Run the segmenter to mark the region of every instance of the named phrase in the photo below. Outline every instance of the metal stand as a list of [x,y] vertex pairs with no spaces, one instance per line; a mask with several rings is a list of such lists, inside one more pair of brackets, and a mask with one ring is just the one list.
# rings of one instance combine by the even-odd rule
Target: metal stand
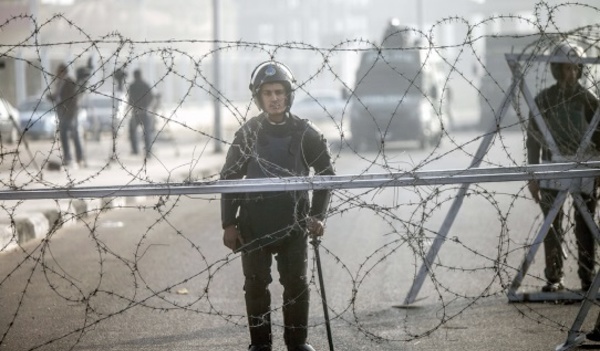
[[[515,90],[518,86],[531,111],[543,137],[554,156],[553,162],[563,162],[568,159],[562,157],[556,144],[527,86],[520,66],[519,61],[558,62],[564,62],[557,58],[549,56],[541,56],[506,54],[505,56],[513,76],[513,81],[503,100],[499,110],[495,117],[496,124],[492,125],[483,139],[475,155],[469,168],[479,167],[482,159],[486,153],[508,108],[509,104],[513,101]],[[537,301],[561,299],[580,300],[584,298],[582,294],[572,293],[566,293],[561,296],[556,293],[549,293],[527,294],[520,295],[516,292],[522,281],[538,249],[549,229],[552,222],[566,199],[567,194],[571,194],[579,210],[596,239],[600,243],[600,237],[592,216],[584,205],[580,194],[582,190],[582,179],[578,178],[561,182],[559,195],[524,260],[508,292],[509,300],[514,301]],[[444,221],[427,254],[404,301],[404,306],[414,303],[426,276],[431,271],[432,265],[457,215],[470,184],[465,182],[459,190]],[[596,111],[592,120],[573,161],[582,161],[585,152],[590,144],[592,135],[600,119],[600,111]],[[580,59],[575,63],[600,63],[600,59],[594,58]]]
[[510,302],[570,300],[582,300],[584,297],[584,292],[571,291],[551,292],[517,293],[517,291],[532,262],[539,247],[543,243],[544,239],[549,231],[553,221],[560,211],[563,204],[568,194],[571,195],[576,206],[576,210],[581,214],[597,242],[600,242],[600,233],[598,227],[594,222],[593,215],[589,212],[581,195],[581,181],[586,179],[574,179],[572,180],[564,180],[562,183],[568,187],[567,189],[562,188],[556,189],[560,191],[553,204],[529,250],[523,262],[508,291],[508,298]]
[[[462,205],[465,196],[471,184],[467,183],[462,184],[438,233],[429,249],[414,281],[404,301],[403,307],[414,303],[421,288],[427,273],[431,271],[431,266],[447,236]],[[496,134],[497,130],[509,107],[513,100],[514,96],[513,92],[522,78],[521,74],[513,80],[507,93],[504,97],[494,121],[490,126],[477,150],[469,168],[478,168],[487,152]]]
[[592,283],[590,288],[585,295],[579,311],[575,320],[571,328],[568,333],[566,341],[556,347],[556,351],[565,351],[570,350],[582,344],[585,339],[585,334],[580,332],[583,323],[593,303],[592,295],[596,295],[596,299],[600,285],[600,272],[598,272]]

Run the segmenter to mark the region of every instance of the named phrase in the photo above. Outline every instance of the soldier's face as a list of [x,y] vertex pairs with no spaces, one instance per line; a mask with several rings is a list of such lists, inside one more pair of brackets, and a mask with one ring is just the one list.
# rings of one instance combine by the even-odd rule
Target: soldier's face
[[283,115],[285,113],[287,106],[287,96],[285,86],[281,83],[276,82],[272,83],[267,83],[263,84],[259,93],[262,105],[264,110],[268,115],[273,116]]
[[580,72],[580,69],[578,65],[574,64],[569,64],[565,63],[560,66],[561,68],[561,75],[564,81],[567,86],[572,86],[576,84],[578,80],[578,76]]

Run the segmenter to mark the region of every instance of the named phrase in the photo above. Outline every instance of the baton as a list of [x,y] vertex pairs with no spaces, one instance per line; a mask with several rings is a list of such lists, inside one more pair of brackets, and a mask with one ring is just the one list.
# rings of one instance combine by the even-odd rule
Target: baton
[[334,349],[331,330],[327,304],[325,289],[322,272],[322,270],[319,252],[319,248],[320,240],[316,236],[312,236],[311,244],[313,245],[314,249],[318,275],[319,283],[321,292],[323,309],[329,346],[329,351],[334,351]]

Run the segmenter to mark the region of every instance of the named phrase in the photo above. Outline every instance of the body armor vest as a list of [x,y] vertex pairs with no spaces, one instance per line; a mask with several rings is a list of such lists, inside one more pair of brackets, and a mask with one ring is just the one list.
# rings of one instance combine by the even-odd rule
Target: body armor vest
[[582,103],[578,101],[573,101],[563,100],[558,103],[546,113],[548,117],[546,121],[549,129],[554,138],[561,155],[566,156],[575,155],[578,148],[588,127],[584,112],[584,107]]
[[[295,232],[300,232],[309,210],[309,202],[308,191],[280,191],[276,192],[270,192],[248,193],[241,205],[240,214],[240,229],[246,243],[252,242],[254,246],[262,246],[275,243]],[[309,169],[304,161],[301,142],[301,131],[292,129],[291,133],[279,136],[269,134],[260,127],[251,148],[252,152],[247,167],[246,178],[274,178],[309,175]]]

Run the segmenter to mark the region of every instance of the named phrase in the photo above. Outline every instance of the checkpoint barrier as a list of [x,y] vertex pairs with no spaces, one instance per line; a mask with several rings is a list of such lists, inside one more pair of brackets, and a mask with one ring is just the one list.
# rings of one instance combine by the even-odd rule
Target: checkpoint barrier
[[[176,183],[118,185],[43,189],[34,189],[15,191],[8,190],[0,191],[0,200],[68,199],[102,199],[101,203],[107,204],[116,198],[136,198],[142,196],[165,196],[252,192],[333,189],[349,189],[383,187],[407,187],[449,184],[462,184],[461,191],[473,183],[481,183],[523,181],[534,179],[543,180],[574,180],[593,177],[600,177],[600,161],[541,164],[520,167],[474,168],[452,170],[401,172],[396,173],[351,175],[248,179],[240,180],[224,180]],[[590,289],[583,298],[584,302],[574,325],[569,332],[567,341],[560,350],[565,351],[582,342],[582,336],[579,329],[591,306],[592,300],[588,297],[600,288],[600,273],[594,280]]]
[[72,199],[101,198],[152,196],[220,194],[226,193],[280,191],[357,189],[379,187],[407,187],[437,185],[525,181],[533,179],[558,180],[562,179],[600,177],[600,161],[585,161],[509,167],[495,167],[424,171],[415,171],[374,174],[319,176],[268,178],[261,178],[237,180],[216,180],[178,183],[140,184],[97,186],[58,187],[50,189],[6,190],[0,191],[0,200]]
[[[511,284],[507,295],[511,302],[527,301],[566,300],[582,300],[582,305],[576,319],[568,333],[567,339],[564,343],[557,346],[556,350],[564,351],[572,349],[584,341],[585,336],[581,334],[580,329],[592,303],[597,298],[600,287],[600,270],[586,294],[573,292],[537,292],[533,294],[517,292],[538,249],[547,234],[554,219],[559,212],[568,195],[573,198],[575,205],[597,242],[600,243],[600,231],[593,219],[593,215],[589,213],[581,195],[587,186],[582,182],[582,178],[572,178],[555,184],[549,183],[549,188],[560,191],[526,255],[515,278]],[[542,116],[528,87],[520,62],[569,63],[581,65],[600,63],[600,58],[562,57],[549,55],[504,54],[513,77],[512,82],[504,97],[494,121],[488,130],[473,158],[470,168],[475,168],[479,167],[511,103],[516,108],[515,94],[517,87],[525,100],[545,141],[553,156],[551,162],[560,162],[571,161],[576,163],[590,159],[590,155],[586,155],[593,134],[600,120],[600,109],[596,110],[592,119],[582,139],[575,155],[568,157],[561,154],[553,137]],[[414,303],[426,276],[431,271],[431,267],[459,211],[470,184],[465,182],[461,187],[440,229],[431,246],[405,299],[404,306]],[[539,181],[543,178],[531,178]],[[597,154],[592,157],[597,158]]]

